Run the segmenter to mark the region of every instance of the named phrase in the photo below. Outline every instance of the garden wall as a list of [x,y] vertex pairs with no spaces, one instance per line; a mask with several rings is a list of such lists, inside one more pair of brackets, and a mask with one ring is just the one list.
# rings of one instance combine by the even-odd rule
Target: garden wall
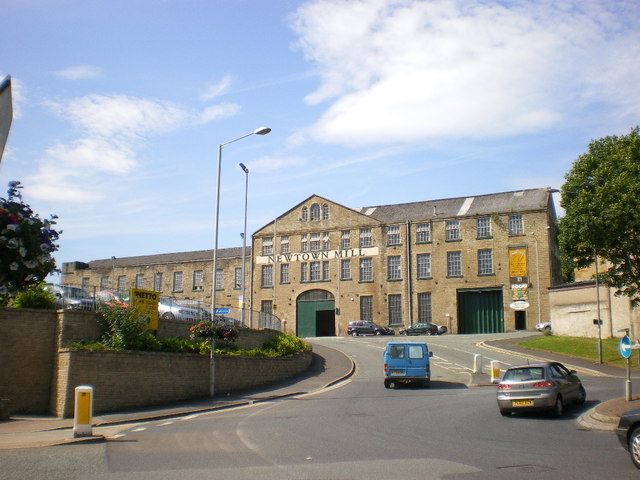
[[[58,416],[73,417],[75,387],[81,385],[92,385],[94,389],[94,413],[157,405],[206,397],[209,392],[209,357],[190,354],[176,354],[152,352],[92,352],[63,349],[59,353],[57,392],[53,413]],[[222,393],[236,391],[282,380],[305,371],[310,366],[312,357],[310,352],[283,358],[233,357],[215,357],[215,391]]]

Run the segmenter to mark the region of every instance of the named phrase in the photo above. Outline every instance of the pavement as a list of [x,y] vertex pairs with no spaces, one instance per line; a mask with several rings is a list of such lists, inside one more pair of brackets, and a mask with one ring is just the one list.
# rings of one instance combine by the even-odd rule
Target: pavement
[[[337,350],[313,343],[314,354],[311,368],[304,373],[280,383],[230,395],[220,395],[213,398],[99,415],[92,418],[92,435],[74,437],[73,424],[75,420],[41,415],[12,415],[8,421],[0,421],[0,449],[31,448],[85,442],[103,442],[136,423],[164,419],[273,401],[303,394],[321,391],[350,377],[355,372],[355,365],[351,358]],[[624,375],[624,369],[603,365],[596,365],[585,360],[544,352],[526,350],[514,345],[520,338],[483,342],[482,346],[505,353],[526,355],[560,362],[579,371],[584,370],[606,376],[620,377]],[[640,408],[640,397],[636,397],[628,403],[623,397],[599,403],[581,415],[577,421],[581,429],[613,431],[622,413],[633,408]],[[469,387],[493,386],[487,374],[470,374]]]

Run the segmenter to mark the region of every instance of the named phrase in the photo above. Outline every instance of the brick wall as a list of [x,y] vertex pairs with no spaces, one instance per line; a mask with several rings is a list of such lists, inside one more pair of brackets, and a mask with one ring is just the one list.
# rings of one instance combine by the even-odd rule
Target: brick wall
[[[65,417],[73,417],[74,394],[75,386],[91,384],[94,388],[94,413],[155,405],[206,397],[209,391],[209,358],[197,355],[148,352],[89,352],[64,349],[59,352],[57,395],[53,414]],[[280,359],[260,358],[216,357],[215,389],[219,392],[230,392],[249,388],[285,379],[306,370],[311,362],[311,352]]]
[[10,399],[9,411],[13,413],[42,413],[48,411],[49,406],[55,348],[55,334],[57,314],[54,310],[18,309],[0,309],[0,397]]

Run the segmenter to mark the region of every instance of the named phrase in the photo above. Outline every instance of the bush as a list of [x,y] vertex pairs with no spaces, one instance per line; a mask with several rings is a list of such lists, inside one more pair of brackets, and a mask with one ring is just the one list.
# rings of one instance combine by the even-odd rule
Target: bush
[[311,346],[296,336],[284,333],[280,333],[275,337],[265,343],[263,347],[264,350],[275,352],[277,356],[287,356],[311,350]]
[[39,283],[25,290],[17,292],[11,304],[11,307],[16,308],[54,309],[56,308],[55,299],[52,293],[45,289],[43,283]]
[[127,307],[101,305],[98,309],[100,326],[102,330],[102,340],[104,344],[115,349],[160,351],[161,347],[161,343],[147,330],[147,321],[135,309]]

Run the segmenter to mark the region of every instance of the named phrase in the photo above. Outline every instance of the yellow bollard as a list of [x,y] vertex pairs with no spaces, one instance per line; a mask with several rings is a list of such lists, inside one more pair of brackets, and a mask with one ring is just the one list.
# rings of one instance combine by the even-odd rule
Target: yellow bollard
[[474,357],[473,364],[472,373],[482,373],[482,356],[479,354],[475,354]]
[[500,367],[499,369],[500,362],[493,360],[490,362],[491,376],[491,383],[498,383],[500,379]]
[[75,388],[74,422],[73,433],[73,437],[92,436],[92,420],[93,388],[92,386],[84,385]]

